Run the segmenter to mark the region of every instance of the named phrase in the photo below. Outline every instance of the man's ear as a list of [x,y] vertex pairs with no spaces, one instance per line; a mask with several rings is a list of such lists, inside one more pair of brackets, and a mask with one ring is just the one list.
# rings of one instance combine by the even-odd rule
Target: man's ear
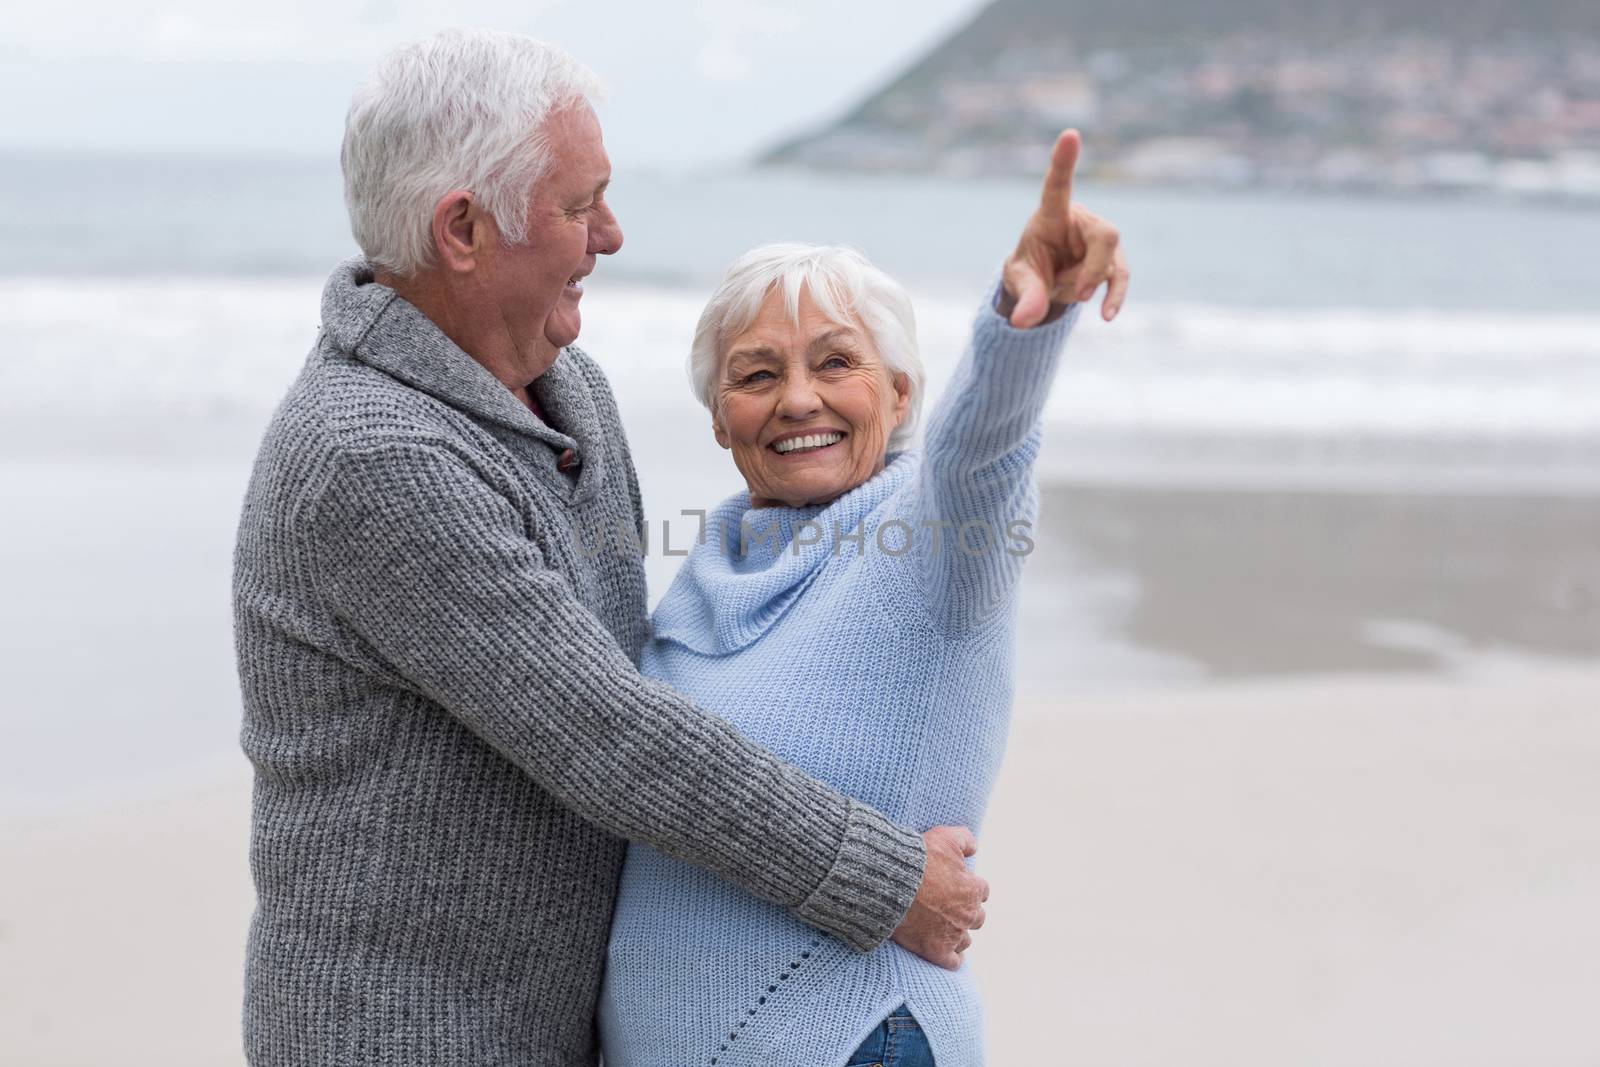
[[909,412],[911,400],[911,386],[908,374],[901,372],[897,372],[892,375],[892,381],[896,394],[895,405],[893,411],[893,423],[891,428],[898,428],[905,420]]
[[482,209],[474,195],[468,190],[454,190],[444,195],[435,205],[431,227],[434,248],[442,268],[453,273],[466,273],[472,271],[493,238],[492,221]]

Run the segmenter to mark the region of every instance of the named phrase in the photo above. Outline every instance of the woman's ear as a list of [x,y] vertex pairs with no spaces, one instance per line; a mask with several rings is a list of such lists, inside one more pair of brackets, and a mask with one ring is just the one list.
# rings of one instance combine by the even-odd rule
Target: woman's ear
[[893,385],[896,395],[892,417],[892,428],[898,428],[904,421],[909,411],[911,400],[911,386],[908,373],[897,372],[892,375]]
[[731,441],[718,412],[713,408],[712,415],[712,425],[714,437],[719,445],[725,449],[731,449]]

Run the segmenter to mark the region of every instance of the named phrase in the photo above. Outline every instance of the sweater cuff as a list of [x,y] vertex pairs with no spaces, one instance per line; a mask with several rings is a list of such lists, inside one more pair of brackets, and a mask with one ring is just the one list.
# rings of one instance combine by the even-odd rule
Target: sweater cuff
[[889,937],[903,920],[921,884],[925,855],[921,836],[892,823],[874,809],[851,800],[844,840],[832,868],[808,898],[793,909],[795,916],[810,925],[829,932],[862,953],[873,950]]
[[998,310],[1003,294],[1003,279],[997,275],[992,282],[977,317],[974,331],[989,340],[991,348],[1005,350],[1023,357],[1031,356],[1038,360],[1045,360],[1059,352],[1077,320],[1084,304],[1076,301],[1059,307],[1058,315],[1030,328],[1020,329],[1011,325],[1008,317]]

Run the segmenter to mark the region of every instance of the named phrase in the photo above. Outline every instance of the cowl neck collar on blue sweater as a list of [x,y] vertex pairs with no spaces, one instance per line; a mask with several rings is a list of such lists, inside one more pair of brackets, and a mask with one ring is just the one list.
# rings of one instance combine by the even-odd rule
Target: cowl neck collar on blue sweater
[[[711,656],[735,652],[757,639],[780,618],[828,562],[854,559],[862,553],[857,542],[837,539],[836,534],[864,533],[870,552],[874,530],[864,528],[864,519],[903,485],[915,466],[913,453],[891,453],[884,469],[866,482],[825,505],[751,508],[748,490],[732,496],[707,517],[704,541],[693,548],[652,619],[654,636]],[[821,528],[821,537],[811,530],[797,543],[796,532],[808,521]]]

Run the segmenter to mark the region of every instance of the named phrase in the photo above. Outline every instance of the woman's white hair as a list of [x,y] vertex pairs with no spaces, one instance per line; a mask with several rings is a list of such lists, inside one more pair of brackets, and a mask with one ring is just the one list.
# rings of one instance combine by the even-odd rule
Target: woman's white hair
[[831,320],[846,325],[852,315],[859,319],[890,372],[906,374],[910,389],[907,416],[888,438],[891,452],[907,448],[915,437],[926,376],[918,349],[913,306],[907,291],[853,247],[778,243],[757,247],[734,260],[699,318],[688,360],[688,371],[694,395],[711,411],[716,411],[718,382],[727,344],[751,326],[771,292],[780,291],[790,317],[798,321],[801,291],[807,292],[820,311]]
[[439,198],[456,189],[470,190],[493,217],[503,239],[512,245],[525,241],[529,195],[551,163],[543,125],[551,115],[571,106],[598,102],[602,89],[595,75],[563,50],[528,36],[492,30],[447,30],[389,53],[355,93],[348,112],[341,155],[347,207],[355,240],[367,258],[377,267],[407,278],[433,264],[432,215]]

